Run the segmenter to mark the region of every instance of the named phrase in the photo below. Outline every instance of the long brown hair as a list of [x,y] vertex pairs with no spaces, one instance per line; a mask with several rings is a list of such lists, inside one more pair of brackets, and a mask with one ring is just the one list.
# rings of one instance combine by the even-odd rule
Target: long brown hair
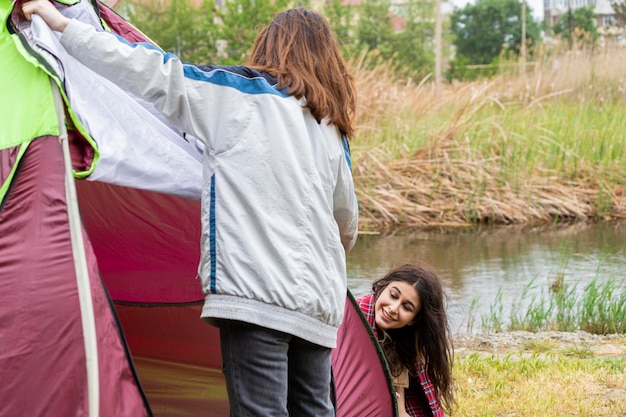
[[455,405],[452,376],[453,351],[448,320],[445,305],[445,295],[440,278],[430,266],[423,264],[405,264],[390,271],[383,277],[374,282],[372,288],[376,300],[390,283],[396,281],[406,282],[415,288],[419,296],[421,307],[412,324],[400,328],[387,331],[394,351],[390,352],[385,348],[389,361],[398,361],[404,366],[411,370],[417,360],[422,359],[427,366],[428,373],[442,401],[443,406],[449,411]]
[[334,34],[325,18],[312,10],[300,7],[283,11],[276,15],[270,24],[257,35],[246,66],[269,74],[277,78],[279,89],[288,88],[288,93],[299,99],[304,97],[313,116],[319,121],[326,119],[337,127],[343,135],[351,138],[354,133],[353,121],[356,108],[356,96],[353,77],[349,72],[341,54]]

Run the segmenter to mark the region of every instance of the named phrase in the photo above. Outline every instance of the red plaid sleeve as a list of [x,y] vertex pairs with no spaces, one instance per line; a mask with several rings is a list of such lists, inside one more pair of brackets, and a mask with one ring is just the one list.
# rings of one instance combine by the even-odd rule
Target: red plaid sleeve
[[405,404],[407,412],[411,417],[444,417],[445,414],[442,408],[434,386],[427,372],[427,367],[422,364],[416,363],[414,370],[418,374],[411,378],[411,383],[409,389],[405,391]]

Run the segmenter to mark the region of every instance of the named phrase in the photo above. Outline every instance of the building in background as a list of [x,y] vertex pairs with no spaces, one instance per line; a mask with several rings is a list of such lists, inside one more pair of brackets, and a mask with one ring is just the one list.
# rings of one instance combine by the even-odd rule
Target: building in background
[[553,26],[561,16],[568,13],[570,9],[572,10],[583,7],[593,7],[597,18],[596,22],[598,27],[602,28],[614,26],[618,24],[623,24],[623,22],[611,5],[610,0],[544,0],[544,20],[549,27]]

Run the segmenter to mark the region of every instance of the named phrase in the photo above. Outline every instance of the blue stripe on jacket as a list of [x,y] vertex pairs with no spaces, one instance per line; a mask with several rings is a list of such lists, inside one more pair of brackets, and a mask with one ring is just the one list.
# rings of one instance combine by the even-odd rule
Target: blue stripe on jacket
[[348,138],[344,135],[342,135],[342,141],[344,152],[345,157],[349,168],[352,172],[351,156],[351,153]]
[[285,91],[278,90],[268,83],[267,79],[259,74],[259,76],[249,77],[240,73],[231,71],[233,67],[215,67],[209,71],[205,71],[200,67],[189,64],[184,64],[184,74],[186,78],[234,88],[246,94],[272,94],[284,97],[288,96]]
[[132,43],[119,35],[114,34],[121,42],[133,47],[142,47],[160,52],[163,56],[163,62],[166,63],[171,59],[175,59],[181,61],[183,65],[184,76],[189,79],[230,87],[247,94],[271,94],[283,97],[289,96],[287,89],[279,90],[275,87],[277,80],[270,75],[249,68],[244,66],[205,66],[182,62],[179,57],[172,53],[166,52],[154,45],[148,42],[142,42]]
[[216,243],[215,198],[215,174],[213,174],[211,178],[210,192],[209,215],[210,257],[210,292],[214,294],[216,293],[216,255]]

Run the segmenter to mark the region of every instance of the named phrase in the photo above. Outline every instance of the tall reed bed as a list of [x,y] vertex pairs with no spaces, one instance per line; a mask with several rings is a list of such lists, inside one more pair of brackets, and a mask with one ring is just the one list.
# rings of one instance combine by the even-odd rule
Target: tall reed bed
[[547,58],[523,73],[517,71],[488,80],[446,83],[438,90],[430,80],[398,79],[397,72],[388,65],[367,65],[360,61],[353,62],[359,96],[358,133],[352,143],[355,180],[361,206],[361,223],[364,230],[379,230],[398,227],[459,226],[481,223],[508,224],[537,224],[563,220],[616,219],[626,218],[626,132],[622,124],[626,99],[626,50],[616,49],[593,54],[573,53]]

